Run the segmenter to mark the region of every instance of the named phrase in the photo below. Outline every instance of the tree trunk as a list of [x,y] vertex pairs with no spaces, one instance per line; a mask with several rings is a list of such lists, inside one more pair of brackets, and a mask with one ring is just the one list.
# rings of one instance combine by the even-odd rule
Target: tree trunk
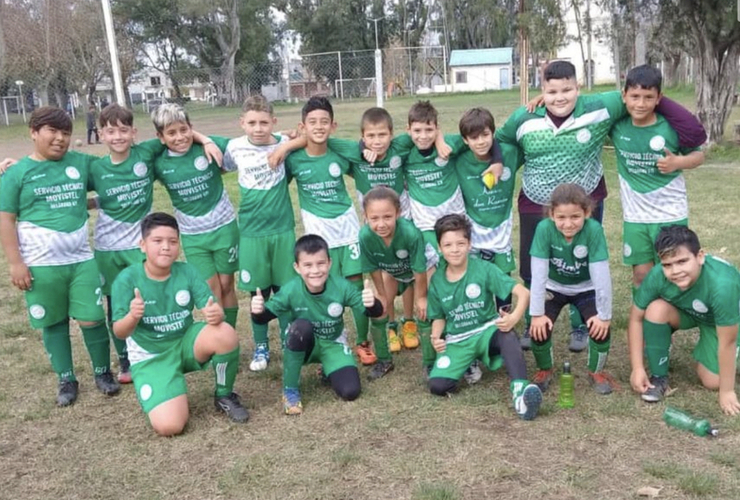
[[703,45],[697,48],[697,84],[695,89],[697,104],[697,116],[704,125],[708,135],[708,142],[712,144],[720,142],[723,138],[725,124],[732,110],[738,79],[740,44],[736,43],[731,45],[725,53],[719,53],[714,44],[709,40],[703,40]]
[[680,64],[682,60],[682,54],[669,54],[664,61],[663,82],[663,87],[672,87],[678,84],[678,72]]

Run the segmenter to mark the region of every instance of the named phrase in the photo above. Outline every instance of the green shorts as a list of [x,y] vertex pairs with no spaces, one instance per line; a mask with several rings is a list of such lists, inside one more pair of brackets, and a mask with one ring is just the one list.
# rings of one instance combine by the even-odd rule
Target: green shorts
[[329,255],[332,261],[331,272],[333,275],[347,278],[348,277],[362,274],[362,268],[360,260],[360,247],[358,242],[351,244],[334,248],[330,248]]
[[346,333],[337,339],[331,340],[316,338],[313,349],[306,353],[304,364],[321,363],[324,375],[328,376],[332,373],[340,369],[350,366],[357,367],[356,362],[351,348],[347,345]]
[[430,374],[430,378],[446,378],[459,381],[474,360],[479,360],[492,371],[500,368],[503,364],[502,356],[489,357],[489,345],[498,328],[494,325],[468,339],[453,344],[447,343],[445,352],[437,353],[434,365]]
[[201,363],[196,360],[194,353],[194,344],[202,329],[207,325],[203,322],[195,322],[186,332],[182,338],[164,352],[157,354],[150,358],[136,363],[131,366],[131,372],[134,386],[140,405],[146,414],[159,405],[174,398],[187,393],[187,387],[184,375],[190,372],[201,370],[209,362]]
[[238,289],[253,293],[258,288],[265,290],[272,285],[282,286],[295,276],[293,265],[294,257],[295,231],[291,230],[277,234],[259,237],[252,237],[242,236],[239,241],[239,272]]
[[411,288],[413,288],[414,284],[414,281],[406,282],[399,281],[397,280],[398,287],[397,289],[396,296],[402,296],[405,291]]
[[103,296],[101,285],[101,277],[94,258],[86,261],[74,264],[54,266],[31,266],[29,270],[33,279],[32,288],[25,292],[25,297],[31,326],[38,329],[54,325],[66,320],[71,317],[79,321],[90,322],[97,322],[104,321]]
[[[716,328],[711,326],[696,322],[694,318],[687,314],[679,310],[680,321],[679,326],[679,330],[684,330],[699,327],[699,339],[692,353],[694,360],[701,364],[711,372],[715,374],[719,374],[718,350],[718,340]],[[736,361],[738,358],[738,352],[740,352],[740,347],[736,347],[735,355]],[[740,346],[740,335],[737,341],[737,345]]]
[[654,247],[656,238],[661,228],[670,225],[679,225],[688,226],[688,220],[685,219],[680,221],[664,223],[641,223],[623,222],[623,264],[634,266],[644,264],[652,263],[656,264],[660,262]]
[[439,256],[441,256],[441,251],[440,253],[438,242],[436,238],[436,233],[432,229],[427,231],[421,231],[425,245],[430,245],[436,251]]
[[111,288],[113,283],[120,272],[131,265],[140,263],[145,260],[145,255],[139,248],[119,251],[101,251],[95,250],[95,257],[101,277],[103,294],[107,296],[111,295]]
[[516,270],[516,265],[513,250],[503,253],[497,253],[485,250],[477,249],[471,249],[471,255],[494,264],[503,272],[508,275]]
[[204,280],[208,280],[217,273],[226,275],[235,273],[239,269],[238,256],[239,232],[236,220],[219,228],[214,231],[195,235],[181,235],[182,246],[187,261],[198,269]]

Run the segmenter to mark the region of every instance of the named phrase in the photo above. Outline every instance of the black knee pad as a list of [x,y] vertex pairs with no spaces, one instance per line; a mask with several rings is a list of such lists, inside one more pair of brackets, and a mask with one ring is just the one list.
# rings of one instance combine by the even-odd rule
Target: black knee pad
[[455,391],[457,387],[457,382],[452,379],[439,377],[429,378],[429,388],[431,393],[435,395],[441,396],[445,396]]
[[313,326],[311,322],[305,319],[298,318],[291,323],[288,329],[286,342],[287,348],[293,351],[306,351],[313,342]]
[[361,390],[359,372],[357,368],[352,366],[348,366],[338,370],[329,375],[330,382],[336,394],[342,399],[346,401],[353,401],[359,397]]

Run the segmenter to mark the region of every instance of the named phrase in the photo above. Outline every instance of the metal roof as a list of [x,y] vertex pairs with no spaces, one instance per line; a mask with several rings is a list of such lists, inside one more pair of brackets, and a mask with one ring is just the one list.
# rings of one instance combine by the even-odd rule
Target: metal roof
[[500,48],[481,49],[459,50],[452,50],[450,56],[450,61],[449,65],[452,67],[457,66],[492,65],[504,65],[512,63],[513,48],[509,47],[504,47]]

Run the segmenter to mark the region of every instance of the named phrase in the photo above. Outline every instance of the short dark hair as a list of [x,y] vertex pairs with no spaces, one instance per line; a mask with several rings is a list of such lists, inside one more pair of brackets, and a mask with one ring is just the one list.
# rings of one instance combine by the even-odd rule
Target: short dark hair
[[684,247],[694,255],[698,255],[701,247],[698,237],[695,232],[683,225],[670,225],[661,228],[656,238],[654,246],[656,252],[660,258],[672,256],[677,251],[679,247]]
[[480,136],[487,127],[493,134],[495,131],[495,122],[493,117],[489,110],[481,107],[476,107],[466,111],[460,119],[459,126],[460,135],[465,138],[469,137],[474,138]]
[[630,69],[626,76],[624,91],[626,91],[630,88],[656,89],[660,94],[662,86],[662,75],[659,69],[648,64],[644,64]]
[[408,123],[409,127],[413,123],[429,123],[437,125],[438,121],[438,115],[437,111],[431,103],[432,102],[428,101],[418,101],[411,106],[408,115]]
[[544,68],[543,77],[544,81],[548,81],[554,79],[576,79],[576,69],[574,65],[568,61],[558,60],[550,63]]
[[364,132],[365,126],[370,124],[375,125],[386,124],[391,132],[393,132],[393,121],[391,116],[385,108],[373,107],[366,110],[363,114],[361,120],[361,132]]
[[73,123],[70,117],[65,111],[60,108],[52,106],[43,106],[34,110],[31,114],[29,122],[29,126],[30,130],[36,132],[45,126],[49,126],[61,131],[72,132],[73,128]]
[[552,193],[547,208],[550,214],[557,206],[570,204],[579,206],[587,213],[592,213],[594,204],[593,201],[581,186],[571,183],[564,183],[557,186]]
[[439,243],[443,235],[448,232],[461,231],[466,239],[470,242],[472,230],[472,225],[466,216],[462,214],[449,214],[440,218],[435,222],[434,229],[437,241]]
[[399,213],[401,212],[400,197],[393,189],[385,185],[378,185],[369,190],[363,197],[363,210],[366,210],[370,202],[375,201],[386,200],[391,202]]
[[172,215],[162,212],[154,212],[147,215],[141,222],[141,229],[142,239],[145,239],[151,232],[153,230],[158,227],[169,227],[175,229],[179,236],[179,227],[177,221]]
[[304,105],[302,109],[302,122],[305,122],[306,116],[311,112],[317,110],[322,110],[328,112],[332,121],[334,120],[333,108],[330,101],[327,97],[323,96],[312,96]]
[[294,249],[294,258],[296,263],[298,263],[300,254],[304,253],[309,255],[313,255],[324,251],[330,259],[328,243],[320,236],[313,234],[308,234],[301,237],[296,241]]
[[131,110],[115,103],[105,106],[101,112],[99,118],[99,123],[101,127],[111,126],[115,126],[119,124],[131,127],[133,126],[134,116]]

